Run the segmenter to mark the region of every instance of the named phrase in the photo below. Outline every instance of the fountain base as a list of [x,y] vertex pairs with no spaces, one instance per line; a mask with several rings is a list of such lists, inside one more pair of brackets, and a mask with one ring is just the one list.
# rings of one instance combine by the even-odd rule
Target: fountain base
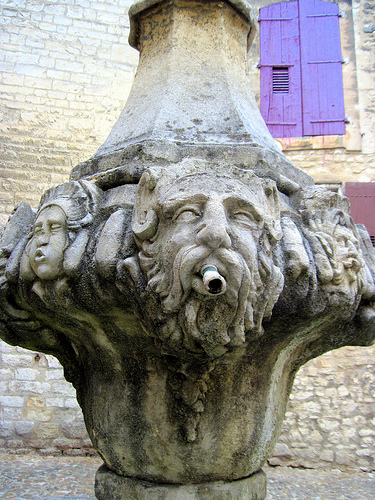
[[164,484],[159,484],[118,475],[103,464],[98,470],[96,474],[95,487],[95,493],[98,500],[127,500],[131,499],[144,500],[207,500],[213,499],[240,500],[264,500],[266,496],[266,474],[261,470],[244,479],[228,482],[219,481],[219,482],[195,484],[184,485]]

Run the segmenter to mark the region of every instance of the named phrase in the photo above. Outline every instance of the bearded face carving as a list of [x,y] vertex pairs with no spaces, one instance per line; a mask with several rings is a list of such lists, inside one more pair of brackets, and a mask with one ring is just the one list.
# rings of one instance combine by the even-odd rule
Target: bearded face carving
[[[203,352],[210,357],[221,356],[228,348],[240,345],[259,336],[262,331],[261,324],[264,317],[269,316],[282,288],[283,281],[281,273],[272,262],[272,248],[281,236],[277,191],[272,181],[264,181],[249,172],[216,168],[212,172],[208,165],[185,164],[177,169],[162,171],[151,169],[144,174],[136,199],[133,229],[139,249],[139,264],[147,279],[147,291],[157,296],[159,304],[151,314],[158,322],[162,321],[162,336],[177,345],[180,341],[188,351]],[[206,269],[210,273],[213,281],[207,284]]]

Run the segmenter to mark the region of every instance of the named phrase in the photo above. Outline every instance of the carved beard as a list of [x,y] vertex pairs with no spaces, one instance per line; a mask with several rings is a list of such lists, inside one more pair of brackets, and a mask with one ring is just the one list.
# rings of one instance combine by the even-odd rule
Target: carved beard
[[[242,345],[245,341],[245,332],[252,332],[247,334],[248,340],[256,338],[262,334],[261,322],[265,314],[271,310],[281,291],[283,281],[280,270],[274,264],[262,248],[251,264],[251,269],[240,254],[232,250],[221,248],[214,250],[201,246],[193,245],[180,249],[171,268],[166,269],[162,262],[154,258],[162,249],[155,250],[155,244],[145,243],[139,256],[141,266],[148,279],[147,291],[156,296],[163,306],[155,318],[155,304],[148,311],[151,321],[153,316],[159,325],[158,336],[168,350],[179,350],[182,346],[189,351],[197,353],[203,352],[211,358],[215,358],[225,353],[229,348]],[[218,296],[201,293],[199,270],[206,264],[215,265],[228,284],[224,294]]]

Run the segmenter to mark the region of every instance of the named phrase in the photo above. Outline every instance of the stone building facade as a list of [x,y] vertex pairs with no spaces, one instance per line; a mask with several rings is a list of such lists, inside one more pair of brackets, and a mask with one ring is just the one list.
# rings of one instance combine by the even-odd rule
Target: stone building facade
[[[138,53],[128,45],[129,22],[127,16],[130,0],[4,0],[0,7],[0,90],[0,223],[4,224],[17,203],[23,200],[36,207],[41,195],[48,187],[67,181],[72,167],[91,156],[104,141],[125,103],[137,65]],[[310,467],[333,467],[375,470],[375,348],[348,347],[324,355],[304,366],[297,376],[281,436],[270,463]],[[348,119],[345,136],[334,136],[278,139],[279,145],[293,162],[320,183],[345,186],[345,182],[375,182],[375,1],[339,0],[339,9],[345,14],[340,20],[345,108]],[[90,454],[94,452],[85,430],[81,413],[72,387],[64,380],[61,366],[53,357],[0,343],[0,450],[16,453],[35,451],[44,454]],[[254,41],[249,57],[249,71],[254,92],[259,99],[259,36]],[[268,0],[253,0],[255,11],[272,2]]]

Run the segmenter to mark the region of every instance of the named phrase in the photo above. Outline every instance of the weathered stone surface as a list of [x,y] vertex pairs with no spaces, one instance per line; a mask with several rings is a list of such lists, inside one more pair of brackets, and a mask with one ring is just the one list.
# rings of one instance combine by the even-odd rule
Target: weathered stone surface
[[[91,439],[108,466],[119,474],[160,482],[180,483],[235,480],[258,471],[275,444],[295,370],[305,361],[327,349],[349,343],[368,343],[372,338],[372,307],[365,302],[372,296],[373,283],[369,267],[362,258],[359,233],[346,214],[347,199],[318,187],[303,188],[289,200],[279,195],[274,182],[229,165],[188,158],[172,168],[155,167],[145,172],[136,191],[131,234],[128,200],[119,206],[119,196],[109,196],[85,181],[63,184],[45,193],[29,235],[13,248],[5,246],[10,255],[5,268],[4,301],[17,296],[18,309],[7,309],[2,335],[14,342],[15,334],[22,344],[56,354],[77,389]],[[202,284],[201,270],[206,264],[215,265],[227,286],[220,294],[212,294]],[[50,422],[52,415],[41,399],[33,398],[28,407],[43,421]],[[101,239],[110,227],[115,236],[107,254],[101,248]],[[339,426],[336,419],[322,419],[320,428],[331,433]],[[16,211],[9,223],[6,235],[23,220],[23,212]],[[351,323],[362,295],[363,324]],[[54,445],[67,450],[70,442],[57,439]],[[25,338],[22,333],[22,320],[29,333]],[[98,310],[98,300],[107,306]]]
[[262,471],[256,472],[250,477],[227,483],[222,482],[190,485],[175,485],[157,484],[119,476],[111,471],[104,465],[97,470],[95,488],[96,497],[100,500],[118,500],[136,498],[139,500],[153,500],[157,498],[159,500],[193,500],[220,499],[233,500],[264,500],[266,496],[266,474]]
[[232,164],[240,164],[276,181],[281,190],[292,191],[297,185],[307,185],[313,183],[309,177],[293,166],[280,151],[270,134],[261,116],[253,94],[246,69],[246,53],[255,33],[255,23],[248,3],[240,0],[225,2],[196,2],[171,0],[167,2],[143,1],[135,2],[129,11],[131,23],[130,43],[140,51],[140,62],[127,103],[106,141],[89,161],[82,163],[72,171],[72,179],[86,178],[94,180],[100,187],[138,181],[144,168],[153,164],[167,166],[182,160],[186,156],[219,161],[225,159]]
[[[227,86],[214,88],[205,112],[219,123],[210,140],[195,143],[190,135],[200,132],[201,118],[192,119],[191,131],[168,128],[169,113],[176,110],[176,123],[192,116],[179,111],[173,90],[161,79],[174,105],[160,108],[160,95],[137,97],[137,111],[148,118],[138,125],[148,138],[149,125],[182,137],[152,136],[146,149],[127,143],[128,121],[121,119],[99,157],[73,173],[75,180],[45,191],[36,213],[26,203],[16,209],[9,221],[1,243],[1,336],[5,341],[55,355],[64,367],[66,377],[74,384],[92,442],[113,474],[154,483],[190,485],[232,482],[232,495],[239,481],[259,471],[276,443],[295,373],[308,360],[328,350],[349,344],[367,345],[374,341],[374,255],[366,232],[355,226],[349,216],[347,198],[314,185],[287,162],[271,140],[241,79],[230,79],[237,84],[244,115],[229,109],[235,133],[232,144],[221,128],[223,115],[216,113],[214,97],[222,97]],[[180,1],[158,4],[137,15],[143,42],[139,74],[156,70],[151,55],[158,56],[158,44],[169,43],[170,31],[161,29],[161,15],[167,27],[173,23],[172,49],[178,53],[187,35],[186,20],[205,35],[230,37],[234,45],[225,44],[230,71],[244,72],[243,60],[237,53],[238,46],[245,48],[249,23],[232,3]],[[27,399],[27,415],[50,424],[45,439],[54,437],[53,412],[41,395]],[[325,432],[331,445],[337,445],[339,420],[332,415],[318,422],[316,440]],[[82,446],[83,431],[74,428],[67,438],[55,438],[53,445],[63,450]],[[198,67],[191,97],[205,91],[205,76]],[[319,452],[310,449],[296,430],[303,458],[315,460]],[[309,415],[316,416],[321,409],[308,401],[313,392],[307,388],[303,394]],[[183,84],[191,86],[185,57],[183,68],[173,68]],[[151,101],[168,119],[150,119]],[[230,86],[231,99],[218,101],[217,108],[233,104],[234,89]],[[140,179],[137,192],[121,184]],[[238,147],[237,126],[246,130]],[[216,33],[218,15],[226,24]],[[150,34],[155,15],[155,46]],[[131,127],[136,142],[143,135]],[[364,446],[359,457],[367,457],[369,448]],[[15,408],[23,407],[24,401],[13,401]],[[150,85],[150,76],[145,74],[145,88]],[[208,57],[207,76],[213,75]],[[91,176],[92,182],[78,177]]]

